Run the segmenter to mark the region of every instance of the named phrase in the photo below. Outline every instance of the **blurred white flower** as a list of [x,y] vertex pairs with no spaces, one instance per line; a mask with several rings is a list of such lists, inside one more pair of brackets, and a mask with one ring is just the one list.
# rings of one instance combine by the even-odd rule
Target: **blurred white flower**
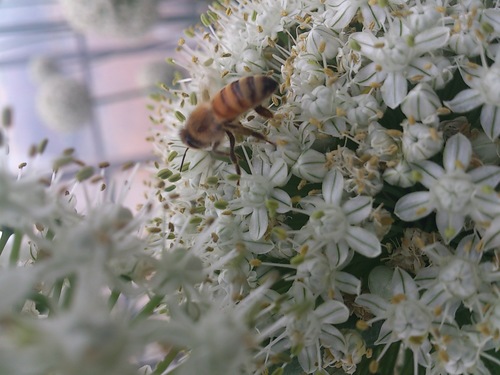
[[290,348],[293,352],[297,353],[298,360],[303,370],[307,373],[312,373],[321,368],[321,355],[319,343],[328,348],[341,348],[345,347],[344,338],[339,329],[335,328],[334,324],[344,323],[348,318],[348,309],[342,302],[334,300],[328,300],[314,306],[312,296],[303,283],[296,283],[290,292],[294,298],[288,304],[288,312],[282,319],[285,326],[286,339],[280,344]]
[[31,60],[29,64],[30,73],[34,81],[39,85],[46,80],[50,79],[52,77],[60,75],[61,72],[56,60],[49,57],[41,56],[43,57],[36,57]]
[[[0,295],[7,305],[0,307],[0,374],[38,375],[42,371],[81,375],[96,374],[245,374],[306,372],[321,375],[356,372],[360,368],[389,373],[405,372],[407,347],[413,354],[413,374],[489,374],[481,358],[498,363],[492,353],[499,345],[499,271],[494,257],[500,243],[500,207],[496,117],[500,13],[494,3],[475,0],[445,2],[430,0],[249,0],[219,2],[200,17],[203,26],[188,29],[179,43],[180,57],[168,61],[186,69],[186,77],[153,104],[152,142],[157,155],[143,208],[136,216],[106,191],[107,178],[84,166],[75,180],[59,187],[60,171],[31,175],[23,164],[17,179],[3,169],[3,224],[0,237]],[[209,150],[187,150],[178,133],[196,104],[208,100],[227,83],[251,74],[269,74],[280,86],[263,105],[275,114],[268,120],[250,110],[234,120],[268,137],[275,145],[238,135],[235,150],[243,173],[239,180],[227,155]],[[79,25],[110,35],[140,35],[153,25],[155,1],[63,1],[72,12],[78,9]],[[82,212],[74,205],[76,188],[82,188],[87,206]],[[55,69],[41,61],[38,76],[52,77]],[[82,162],[63,154],[53,168]],[[168,66],[162,63],[147,71],[150,76]],[[371,294],[358,295],[367,282]],[[4,124],[11,123],[9,111],[4,111]],[[0,147],[9,133],[1,129]],[[155,356],[143,353],[154,345]],[[169,79],[151,78],[149,84]]]
[[98,35],[120,37],[135,38],[143,35],[151,29],[158,17],[157,4],[157,0],[131,0],[125,1],[103,0],[59,0],[68,21],[76,30],[85,33],[90,32]]
[[156,87],[159,83],[166,84],[167,86],[171,86],[173,81],[176,68],[175,66],[169,64],[165,61],[152,61],[145,64],[144,65],[139,72],[137,80],[140,87],[143,88],[149,88]]
[[93,104],[87,87],[83,84],[71,78],[67,78],[61,75],[52,77],[43,81],[39,87],[36,96],[36,105],[40,116],[46,125],[51,129],[58,132],[70,132],[78,130],[89,124],[92,118],[93,108]]

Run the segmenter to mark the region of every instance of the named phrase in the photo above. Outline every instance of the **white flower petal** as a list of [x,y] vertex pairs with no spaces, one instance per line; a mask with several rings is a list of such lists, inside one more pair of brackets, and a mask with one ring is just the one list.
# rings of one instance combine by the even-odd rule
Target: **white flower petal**
[[410,164],[412,168],[420,173],[418,181],[427,188],[429,189],[443,176],[445,172],[443,168],[435,163],[427,160],[421,160]]
[[437,109],[442,106],[439,98],[432,88],[427,83],[421,83],[412,89],[406,96],[401,104],[401,109],[407,118],[413,117],[417,121],[421,121],[432,115],[436,114]]
[[265,254],[271,251],[275,246],[273,243],[264,241],[262,239],[261,241],[255,240],[257,241],[249,240],[243,240],[242,242],[248,250],[249,251],[254,254]]
[[37,281],[37,273],[31,268],[23,268],[12,268],[2,269],[0,276],[0,292],[2,296],[2,302],[0,306],[0,312],[1,316],[9,316],[12,312],[13,307],[18,305],[22,301],[23,301],[33,288]]
[[497,192],[493,190],[488,188],[484,189],[479,188],[476,192],[472,198],[472,206],[474,210],[471,214],[472,218],[476,221],[487,221],[492,220],[500,214],[500,197]]
[[481,240],[478,235],[474,234],[465,236],[461,239],[455,250],[455,256],[461,258],[470,262],[478,264],[481,260],[482,256],[482,251],[480,251],[482,245]]
[[322,186],[322,190],[323,198],[327,204],[340,205],[343,192],[344,188],[344,180],[342,174],[337,169],[333,169],[327,173],[323,182]]
[[403,294],[409,299],[416,300],[419,298],[418,288],[415,282],[411,276],[405,271],[400,268],[396,268],[394,271],[393,277],[391,281],[392,289],[394,295]]
[[392,330],[393,322],[389,320],[385,320],[380,329],[380,331],[377,340],[375,341],[375,345],[384,345],[390,342],[393,342],[392,334]]
[[451,101],[444,101],[444,104],[454,112],[462,113],[467,112],[485,103],[481,95],[478,90],[472,89],[461,90]]
[[404,221],[414,221],[426,216],[431,213],[434,207],[432,205],[430,201],[430,192],[415,192],[406,195],[399,199],[395,207],[394,212],[398,217]]
[[[480,121],[483,129],[487,135],[491,140],[496,140],[500,134],[500,107],[496,105],[490,104],[485,104],[481,110]],[[500,103],[497,104],[500,105]]]
[[377,70],[377,63],[370,63],[358,71],[358,72],[354,78],[354,82],[362,86],[369,86],[374,83],[379,83],[385,80],[387,73],[382,71]]
[[330,266],[334,268],[338,268],[345,264],[350,258],[349,246],[346,241],[341,241],[337,243],[331,242],[327,244],[325,250],[325,254],[328,259]]
[[279,213],[284,213],[290,211],[292,204],[290,196],[284,191],[280,189],[273,189],[272,194],[271,192],[271,197],[278,202],[278,207],[275,211]]
[[482,21],[486,22],[494,28],[496,33],[500,33],[500,9],[494,9],[490,8],[488,9],[482,13]]
[[313,182],[322,182],[327,171],[326,166],[325,168],[326,159],[325,155],[313,149],[309,149],[301,154],[298,159],[296,163],[292,166],[292,173],[299,177],[307,180]]
[[407,83],[406,79],[401,72],[389,72],[387,76],[381,89],[382,96],[384,100],[388,107],[392,109],[396,108],[403,100],[407,93]]
[[371,27],[375,24],[375,29],[379,29],[382,28],[382,24],[385,20],[386,16],[385,10],[381,7],[377,5],[371,7],[369,2],[366,5],[362,6],[360,10],[361,10],[363,22],[366,28]]
[[329,348],[333,348],[337,349],[345,346],[345,342],[344,337],[340,331],[332,325],[328,324],[327,326],[326,324],[321,326],[320,338],[322,345],[323,345]]
[[431,62],[433,61],[429,58],[416,58],[409,64],[406,76],[410,78],[418,77],[418,82],[423,82],[428,81],[435,77],[439,75],[439,71],[436,65]]
[[490,225],[490,227],[486,231],[482,239],[483,247],[484,251],[496,248],[500,246],[500,217],[497,217]]
[[393,269],[387,266],[383,265],[379,265],[371,270],[368,276],[368,287],[371,293],[375,294],[381,297],[386,300],[390,300],[392,297],[391,281],[393,276]]
[[349,246],[355,251],[367,257],[372,258],[377,257],[381,252],[381,244],[376,235],[372,233],[365,229],[358,227],[354,226],[350,226],[347,230],[346,236],[345,238]]
[[446,246],[441,243],[436,242],[430,245],[426,246],[423,250],[427,255],[431,261],[437,264],[441,263],[440,262],[440,259],[448,257],[453,256],[453,254],[451,250]]
[[421,299],[421,302],[430,307],[441,306],[446,304],[450,296],[444,289],[442,285],[439,283],[434,285],[433,285],[424,292]]
[[359,295],[361,288],[361,281],[354,276],[346,272],[340,271],[336,273],[335,282],[338,289],[345,293],[353,295]]
[[273,186],[281,186],[285,184],[288,178],[288,171],[287,166],[284,160],[282,159],[277,159],[273,164],[269,172],[270,182]]
[[347,307],[341,302],[336,300],[331,300],[323,303],[315,309],[314,313],[322,323],[331,324],[338,324],[347,321],[349,315],[349,311]]
[[358,8],[356,5],[349,0],[343,0],[345,1],[336,2],[336,4],[330,8],[331,12],[328,13],[328,17],[326,17],[325,24],[334,30],[340,30],[346,27],[350,23]]
[[234,214],[243,215],[248,215],[252,213],[253,211],[253,207],[247,206],[240,200],[234,202],[234,205],[231,205],[231,210]]
[[445,243],[448,243],[459,234],[462,229],[464,225],[465,219],[465,213],[461,215],[455,212],[437,211],[436,216],[436,223],[439,232],[445,241]]
[[381,297],[377,295],[373,294],[363,294],[355,299],[355,303],[361,306],[365,307],[369,309],[371,313],[378,317],[385,315],[390,306],[389,302],[388,302]]
[[318,350],[319,346],[315,345],[308,345],[301,350],[297,357],[300,365],[304,371],[308,374],[310,374],[316,371],[318,367],[317,362],[318,354],[319,356]]
[[414,43],[414,47],[419,53],[417,54],[426,53],[444,46],[447,42],[449,38],[450,30],[448,27],[435,27],[421,32],[415,36]]
[[[435,279],[438,277],[439,273],[439,269],[436,267],[427,267],[420,270],[419,271],[415,278],[415,281],[420,288],[424,289],[428,289],[433,285],[435,284]],[[439,258],[438,257],[435,264],[439,264]],[[428,254],[427,250],[425,254]],[[432,260],[433,262],[436,260]],[[450,256],[452,255],[451,253]]]
[[447,172],[452,172],[458,169],[462,170],[466,170],[469,165],[472,155],[472,146],[469,140],[461,133],[457,133],[448,140],[445,146],[443,157],[443,163],[444,167]]
[[369,216],[372,210],[372,198],[365,196],[359,196],[348,200],[343,204],[342,208],[344,212],[347,217],[350,224],[357,224],[361,222]]
[[372,60],[377,60],[380,53],[380,48],[376,47],[381,41],[370,32],[358,32],[353,34],[349,37],[354,40],[358,44],[361,49],[359,52],[367,57]]
[[267,229],[268,225],[268,215],[265,207],[255,208],[250,217],[249,230],[250,237],[254,240],[257,240],[263,237]]
[[478,185],[486,185],[494,187],[500,182],[500,167],[491,165],[487,165],[482,167],[476,168],[468,172],[469,176],[471,176],[474,183]]

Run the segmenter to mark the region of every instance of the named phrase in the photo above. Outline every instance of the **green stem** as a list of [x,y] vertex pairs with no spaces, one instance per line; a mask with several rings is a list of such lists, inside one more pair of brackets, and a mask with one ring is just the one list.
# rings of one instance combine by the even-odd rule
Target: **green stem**
[[60,279],[55,282],[55,283],[52,290],[52,297],[51,295],[52,302],[52,306],[58,306],[61,298],[62,290],[64,283],[64,279]]
[[14,232],[14,238],[13,242],[9,259],[9,264],[15,266],[19,260],[20,256],[20,252],[23,234],[18,228]]
[[7,227],[3,227],[1,228],[0,247],[0,255],[1,255],[9,239],[14,232],[11,228]]
[[155,308],[160,304],[163,299],[163,296],[161,296],[155,295],[157,296],[153,296],[150,300],[142,309],[132,320],[132,323],[136,323],[138,321],[142,319],[144,319],[151,315]]
[[154,371],[151,375],[160,375],[164,372],[177,356],[180,351],[180,350],[172,348],[162,361],[159,362],[156,367]]
[[113,290],[108,300],[108,305],[110,310],[114,307],[121,293],[119,291],[115,290]]

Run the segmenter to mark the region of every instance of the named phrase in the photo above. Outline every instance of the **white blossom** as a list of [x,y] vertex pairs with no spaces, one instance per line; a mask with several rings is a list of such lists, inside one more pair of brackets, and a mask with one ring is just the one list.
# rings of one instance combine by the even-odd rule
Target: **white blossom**
[[468,78],[464,80],[471,88],[462,91],[458,94],[450,101],[445,101],[445,105],[449,107],[452,111],[460,113],[467,112],[477,107],[482,105],[480,118],[480,122],[484,131],[492,141],[500,136],[500,118],[497,114],[500,109],[499,103],[500,97],[500,91],[497,85],[491,83],[496,82],[500,79],[500,63],[494,63],[491,67],[486,67],[474,66],[466,72]]
[[413,124],[405,123],[403,126],[403,131],[402,144],[403,154],[407,162],[413,162],[419,160],[424,160],[432,157],[441,151],[444,142],[443,140],[442,133],[438,132],[434,128],[418,123]]
[[290,198],[286,192],[278,188],[286,183],[288,176],[287,167],[284,160],[277,160],[272,166],[262,160],[256,159],[252,166],[252,175],[246,176],[242,178],[240,188],[240,197],[233,200],[230,204],[233,212],[239,215],[243,215],[248,216],[249,222],[249,232],[250,236],[253,240],[257,240],[263,237],[268,228],[269,220],[268,208],[266,206],[269,201],[276,202],[276,213],[284,213],[290,210],[291,202]]
[[412,350],[414,355],[413,359],[421,364],[424,364],[429,361],[430,342],[428,337],[431,332],[434,318],[431,312],[427,307],[424,301],[420,299],[417,285],[407,272],[397,268],[393,273],[390,283],[392,294],[390,300],[377,294],[377,289],[373,290],[371,294],[363,294],[356,298],[356,303],[369,309],[371,313],[375,315],[372,321],[384,320],[378,337],[377,342],[382,343],[389,343],[401,340],[406,346]]
[[382,96],[388,107],[394,108],[402,102],[408,91],[407,79],[422,81],[430,80],[437,75],[437,69],[433,62],[432,58],[424,55],[445,45],[449,37],[449,31],[446,27],[437,26],[414,33],[404,28],[400,30],[390,29],[383,38],[378,38],[368,32],[361,32],[350,35],[355,49],[372,61],[358,72],[355,79],[357,83],[364,86],[368,86],[374,83],[382,84],[381,88]]
[[309,243],[310,248],[316,251],[323,249],[331,265],[342,265],[348,258],[350,249],[369,257],[376,257],[381,251],[380,243],[374,234],[356,225],[360,223],[367,218],[371,210],[371,198],[359,196],[346,201],[342,199],[344,183],[342,175],[337,170],[332,170],[325,177],[322,187],[322,197],[312,197],[303,203],[310,214],[309,221],[299,234],[301,241]]
[[401,104],[401,111],[409,118],[411,118],[416,121],[421,121],[423,122],[431,116],[437,116],[437,109],[441,106],[439,98],[435,92],[425,83],[420,83],[407,94]]
[[493,166],[485,166],[474,169],[467,173],[467,169],[470,163],[472,150],[470,142],[462,134],[457,134],[449,139],[445,147],[443,159],[444,168],[430,161],[413,162],[412,166],[418,174],[418,181],[428,188],[429,192],[416,192],[406,195],[397,202],[395,212],[402,220],[411,221],[424,217],[436,209],[436,224],[440,233],[447,243],[457,236],[463,228],[466,217],[470,217],[477,222],[490,219],[500,210],[500,200],[492,188],[500,181],[500,168]]

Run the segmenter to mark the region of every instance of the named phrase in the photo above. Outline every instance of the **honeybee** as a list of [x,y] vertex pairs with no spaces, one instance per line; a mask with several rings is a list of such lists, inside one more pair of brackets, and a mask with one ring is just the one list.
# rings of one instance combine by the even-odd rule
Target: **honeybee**
[[190,148],[199,149],[211,147],[214,152],[224,155],[228,154],[216,150],[227,134],[230,144],[229,156],[236,169],[237,174],[241,176],[241,172],[235,151],[235,135],[252,136],[260,140],[273,144],[262,134],[245,127],[237,120],[239,116],[252,109],[265,118],[273,118],[273,113],[260,104],[276,90],[278,83],[270,77],[262,75],[243,77],[231,83],[222,88],[209,102],[201,103],[194,109],[180,133],[181,140]]

